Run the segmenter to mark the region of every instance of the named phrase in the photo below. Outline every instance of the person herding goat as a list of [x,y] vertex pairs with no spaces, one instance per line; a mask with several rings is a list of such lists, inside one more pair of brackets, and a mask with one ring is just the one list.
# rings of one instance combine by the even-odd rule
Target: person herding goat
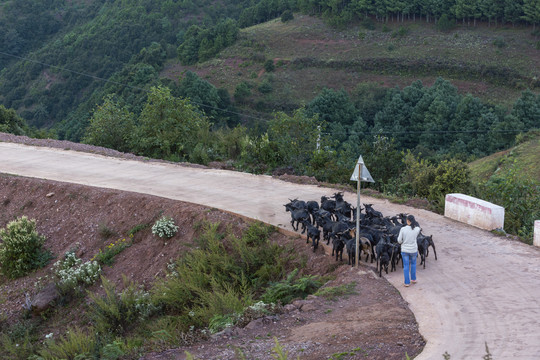
[[400,230],[397,241],[401,246],[401,250],[404,273],[404,286],[409,288],[411,281],[413,284],[417,282],[416,275],[416,262],[418,250],[417,237],[421,230],[413,215],[408,214],[406,219],[407,225]]

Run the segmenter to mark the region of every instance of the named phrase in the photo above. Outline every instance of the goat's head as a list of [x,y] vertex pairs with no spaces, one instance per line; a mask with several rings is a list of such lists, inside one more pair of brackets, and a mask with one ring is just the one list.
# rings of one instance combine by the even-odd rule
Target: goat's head
[[336,200],[340,202],[343,201],[343,192],[336,192],[338,193],[334,193],[334,195],[332,197]]

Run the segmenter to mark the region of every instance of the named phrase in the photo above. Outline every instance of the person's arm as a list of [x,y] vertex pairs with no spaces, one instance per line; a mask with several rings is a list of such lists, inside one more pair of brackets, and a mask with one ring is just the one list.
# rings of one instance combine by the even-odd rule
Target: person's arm
[[402,227],[400,230],[397,241],[398,241],[399,244],[402,244],[403,242],[403,232],[405,228],[406,227]]

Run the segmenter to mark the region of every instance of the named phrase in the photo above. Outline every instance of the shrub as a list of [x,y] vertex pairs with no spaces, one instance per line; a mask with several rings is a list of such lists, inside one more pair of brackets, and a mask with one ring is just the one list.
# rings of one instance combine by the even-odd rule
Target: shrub
[[367,17],[365,17],[362,22],[361,24],[365,29],[370,30],[375,30],[376,26],[375,22],[371,18]]
[[534,221],[540,218],[540,184],[536,181],[519,170],[513,167],[508,170],[508,172],[494,176],[484,183],[480,184],[478,192],[480,197],[488,201],[492,202],[505,208],[505,231],[521,236],[527,243],[532,243]]
[[157,221],[152,227],[152,234],[156,235],[162,238],[170,238],[174,236],[178,230],[178,226],[174,225],[174,220],[170,217],[164,216]]
[[271,59],[267,59],[264,64],[264,68],[266,72],[273,72],[275,69],[274,61]]
[[405,36],[409,33],[409,29],[407,27],[401,26],[400,25],[399,29],[394,31],[391,36],[393,38],[399,37],[400,38]]
[[498,37],[493,41],[493,45],[500,49],[505,48],[507,45],[503,38],[502,37]]
[[435,167],[430,162],[423,159],[418,159],[409,151],[404,155],[403,162],[405,165],[405,169],[403,175],[403,182],[409,184],[412,191],[412,195],[428,198],[429,192],[430,185],[434,182],[435,174]]
[[34,353],[35,349],[35,342],[33,338],[28,334],[18,339],[13,339],[9,336],[5,334],[0,334],[0,354],[1,358],[6,359],[26,359]]
[[30,220],[25,216],[24,216],[7,224],[6,229],[0,229],[0,238],[2,241],[0,244],[0,265],[2,273],[11,278],[21,277],[38,268],[45,266],[52,256],[50,252],[44,249],[43,245],[46,238],[36,233],[36,220]]
[[459,160],[454,159],[450,160],[445,160],[436,166],[425,160],[415,158],[413,154],[409,152],[403,158],[406,168],[403,174],[403,183],[412,189],[412,195],[423,197],[429,199],[435,211],[441,211],[444,204],[444,199],[446,194],[456,192],[467,193],[472,191],[470,175],[470,171],[465,163]]
[[449,18],[447,14],[443,14],[438,20],[436,24],[437,29],[442,32],[447,32],[452,30],[455,26],[455,25],[454,21]]
[[267,94],[273,91],[273,87],[272,85],[268,80],[264,80],[259,86],[257,90],[263,94]]
[[97,333],[103,333],[122,334],[127,330],[129,326],[133,326],[149,317],[159,309],[153,305],[150,299],[150,294],[137,287],[134,282],[130,281],[124,276],[123,278],[124,288],[123,292],[117,293],[114,285],[102,276],[103,288],[105,292],[104,297],[94,293],[89,294],[95,305],[91,306],[90,316],[94,322]]
[[322,281],[316,276],[305,276],[295,280],[299,269],[295,269],[289,274],[285,280],[273,283],[271,285],[266,291],[261,298],[265,303],[277,303],[288,304],[293,300],[299,298],[303,299],[318,290],[322,285]]
[[224,239],[224,235],[218,232],[218,225],[204,222],[202,226],[202,232],[196,240],[198,247],[168,266],[169,273],[166,279],[157,283],[153,290],[153,298],[156,303],[164,306],[170,314],[180,314],[183,319],[183,331],[187,330],[190,326],[205,327],[211,322],[214,331],[234,320],[235,316],[229,315],[239,313],[247,306],[253,303],[254,294],[261,291],[263,286],[280,278],[284,272],[284,265],[288,260],[283,248],[269,242],[268,237],[275,229],[260,223],[253,223],[240,238],[230,235]]
[[97,261],[90,261],[83,263],[81,259],[76,256],[74,252],[67,252],[62,260],[57,261],[53,266],[55,275],[57,278],[57,285],[61,292],[68,293],[74,290],[78,285],[92,285],[99,277],[101,273],[101,268]]
[[29,319],[21,320],[12,325],[5,325],[0,333],[0,359],[18,359],[25,360],[34,353],[39,340],[35,334],[38,326],[37,320]]
[[146,229],[150,227],[150,224],[144,223],[140,224],[138,224],[128,231],[128,234],[130,238],[134,238],[132,237],[137,233]]
[[470,171],[466,163],[455,159],[450,160],[444,160],[435,168],[434,173],[435,177],[433,182],[429,187],[429,193],[428,200],[435,201],[449,193],[459,192],[460,193],[466,193],[470,192],[471,188]]
[[35,357],[36,360],[76,359],[84,359],[91,358],[91,354],[92,354],[96,345],[96,342],[94,337],[77,328],[70,329],[66,332],[65,336],[61,337],[56,342],[52,337],[45,340],[45,348],[38,352],[39,356]]
[[114,257],[120,253],[126,248],[131,246],[131,239],[134,237],[131,233],[129,237],[130,241],[127,241],[124,237],[123,239],[119,239],[115,242],[108,245],[104,250],[100,249],[99,251],[92,259],[103,265],[112,265],[114,261]]
[[236,101],[241,102],[248,98],[251,94],[251,88],[250,84],[245,81],[243,81],[235,88],[234,97]]
[[282,13],[281,17],[281,21],[283,22],[287,22],[293,20],[294,18],[293,12],[290,10],[286,10]]
[[105,224],[101,223],[98,228],[98,232],[102,238],[103,239],[105,240],[115,235],[115,232]]

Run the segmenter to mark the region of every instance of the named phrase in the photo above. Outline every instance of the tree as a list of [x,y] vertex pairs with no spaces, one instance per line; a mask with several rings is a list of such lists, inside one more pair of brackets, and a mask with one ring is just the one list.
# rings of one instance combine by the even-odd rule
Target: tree
[[385,185],[389,183],[393,179],[398,177],[402,172],[403,163],[402,165],[403,153],[398,151],[395,140],[385,136],[378,135],[374,137],[372,141],[365,141],[362,143],[361,150],[365,163],[376,182],[373,186],[380,190],[384,190]]
[[504,0],[504,21],[510,22],[514,25],[519,22],[520,18],[523,13],[523,0]]
[[484,109],[483,105],[479,99],[474,97],[470,93],[463,97],[462,97],[457,106],[454,119],[450,125],[449,123],[449,130],[455,132],[448,135],[454,140],[460,140],[467,144],[474,140],[479,134],[475,132],[477,130],[477,125]]
[[467,164],[457,159],[450,160],[444,160],[435,168],[433,181],[429,188],[429,194],[428,198],[439,211],[443,211],[445,195],[449,193],[468,193],[471,189],[470,171]]
[[455,110],[459,97],[457,90],[450,82],[439,77],[433,86],[425,91],[423,96],[417,103],[412,113],[411,130],[424,132],[419,137],[420,143],[430,149],[443,149],[446,143],[446,140],[444,132],[452,121],[454,116]]
[[8,109],[2,105],[0,105],[0,132],[4,132],[11,133],[17,135],[25,135],[27,126],[25,122],[21,117],[16,114],[15,110],[11,109]]
[[523,14],[522,18],[533,25],[533,31],[535,28],[536,24],[540,23],[540,0],[523,0]]
[[251,88],[250,84],[245,81],[243,81],[235,88],[234,97],[236,101],[241,103],[245,101],[250,95],[251,97]]
[[317,115],[309,116],[304,108],[296,109],[292,117],[282,112],[277,112],[269,123],[268,134],[268,138],[270,142],[275,143],[279,156],[282,160],[284,165],[292,166],[296,170],[304,171],[317,147],[317,142],[321,135],[321,131],[323,126]]
[[411,106],[403,101],[402,97],[400,92],[396,92],[390,101],[386,103],[384,108],[375,115],[375,130],[391,133],[390,135],[396,137],[399,133],[400,146],[407,148],[413,148],[416,144],[412,136],[403,133],[410,129],[410,121],[412,110]]
[[540,95],[536,95],[529,90],[522,92],[521,97],[517,100],[513,107],[511,114],[517,118],[521,123],[522,121],[524,127],[523,130],[529,130],[533,128],[540,128]]
[[178,47],[177,51],[179,59],[184,65],[188,65],[196,63],[198,61],[200,40],[199,35],[202,30],[199,26],[193,25],[188,29],[184,35],[184,42]]
[[293,20],[294,18],[293,12],[290,10],[286,10],[282,13],[281,17],[281,21],[283,22],[287,22]]
[[221,100],[216,87],[205,80],[200,78],[195,72],[187,71],[183,78],[181,78],[178,88],[178,95],[185,98],[189,98],[192,103],[200,107],[200,109],[208,116],[214,117],[217,116],[219,104]]
[[188,100],[174,97],[168,88],[160,87],[152,87],[146,103],[139,117],[139,125],[136,131],[138,141],[137,148],[141,154],[157,158],[185,160],[198,143],[200,133],[208,130],[209,124],[206,118]]
[[329,123],[339,123],[345,126],[353,124],[358,116],[358,112],[354,106],[345,90],[336,91],[332,89],[324,88],[319,95],[308,104],[306,109],[309,115],[318,114],[321,119]]
[[386,95],[389,90],[373,83],[360,83],[355,89],[352,95],[355,107],[358,111],[361,118],[365,121],[368,126],[373,126],[376,113],[384,106]]
[[112,95],[108,95],[104,100],[103,104],[97,107],[94,111],[90,120],[90,124],[86,130],[83,142],[86,143],[118,150],[125,152],[131,151],[131,144],[134,127],[134,116],[125,106],[121,106]]

